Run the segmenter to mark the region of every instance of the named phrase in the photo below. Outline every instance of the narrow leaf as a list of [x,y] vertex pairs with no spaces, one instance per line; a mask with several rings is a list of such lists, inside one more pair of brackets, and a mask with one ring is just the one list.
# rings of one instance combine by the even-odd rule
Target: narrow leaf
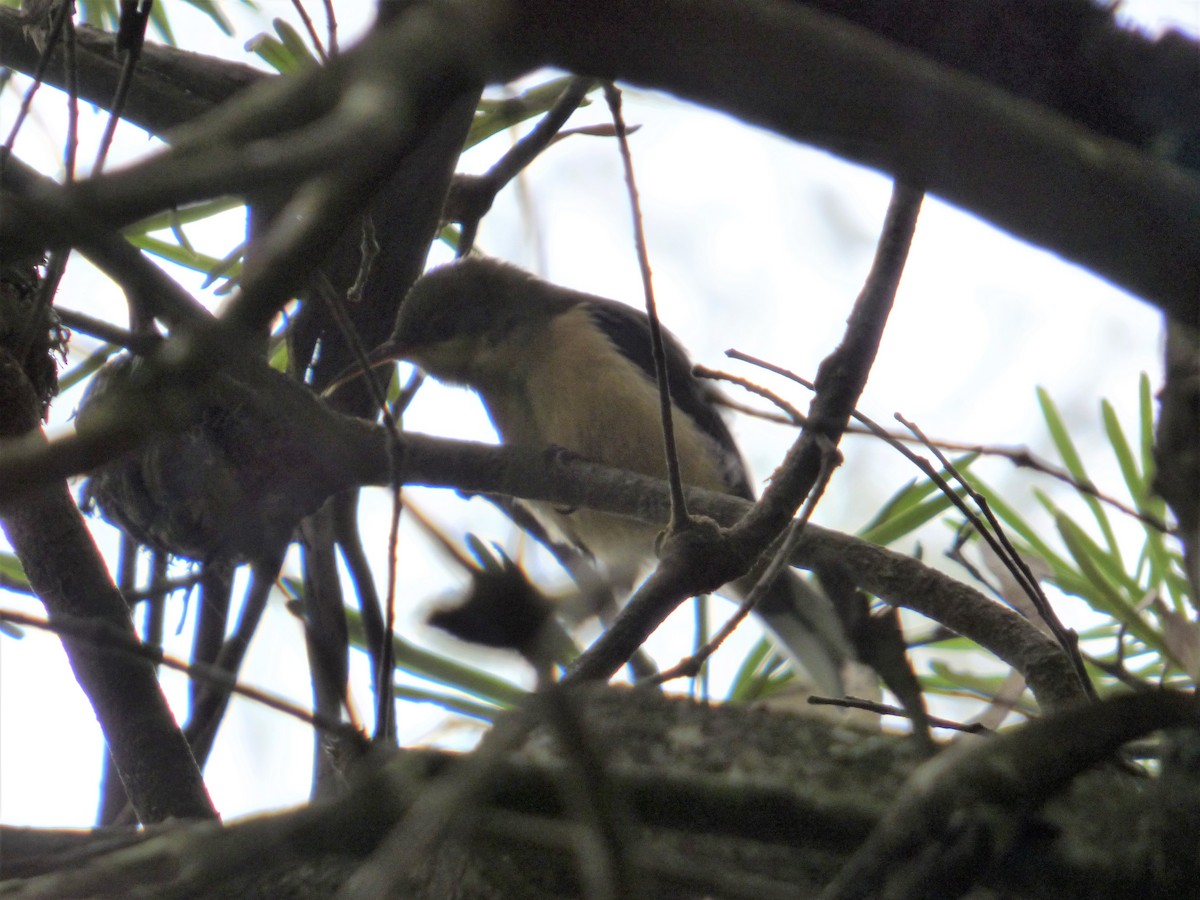
[[[1074,479],[1081,484],[1089,485],[1093,484],[1087,473],[1081,457],[1054,402],[1044,388],[1038,387],[1037,393],[1042,412],[1052,439],[1064,464]],[[1120,557],[1119,546],[1103,505],[1095,496],[1086,492],[1079,492],[1081,498],[1088,506],[1102,531],[1110,551]]]

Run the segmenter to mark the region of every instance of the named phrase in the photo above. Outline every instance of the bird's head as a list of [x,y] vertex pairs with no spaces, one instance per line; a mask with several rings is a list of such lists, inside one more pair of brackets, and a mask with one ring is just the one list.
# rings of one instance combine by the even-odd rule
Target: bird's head
[[415,363],[440,380],[453,383],[475,384],[481,376],[493,377],[495,373],[484,370],[494,367],[514,342],[522,342],[549,325],[550,321],[576,304],[548,291],[544,283],[512,265],[488,259],[468,258],[436,268],[417,281],[404,300],[391,338],[372,356],[376,359],[405,359]]

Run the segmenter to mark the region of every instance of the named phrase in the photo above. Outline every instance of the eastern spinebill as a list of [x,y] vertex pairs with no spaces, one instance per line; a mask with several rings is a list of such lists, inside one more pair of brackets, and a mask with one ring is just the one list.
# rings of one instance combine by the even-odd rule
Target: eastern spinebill
[[[373,360],[407,359],[441,382],[469,387],[479,395],[503,443],[526,448],[560,448],[597,463],[663,478],[666,472],[662,426],[648,316],[630,306],[549,283],[511,265],[489,259],[467,258],[432,270],[416,282],[402,304],[392,338],[372,354]],[[715,403],[716,390],[696,379],[683,345],[663,331],[679,464],[683,483],[752,500],[753,493],[741,455]],[[842,694],[842,670],[851,654],[831,602],[790,569],[754,607],[786,652],[811,675],[817,689],[828,694]],[[581,508],[565,511],[550,504],[532,504],[540,518],[617,570],[651,559],[659,526]],[[730,586],[737,595],[751,586],[740,582]]]

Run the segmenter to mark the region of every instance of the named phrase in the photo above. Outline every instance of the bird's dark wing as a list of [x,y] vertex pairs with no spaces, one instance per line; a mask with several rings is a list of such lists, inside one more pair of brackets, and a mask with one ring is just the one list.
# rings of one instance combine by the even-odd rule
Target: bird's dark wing
[[[691,362],[680,342],[664,329],[663,334],[670,390],[673,403],[694,421],[699,428],[713,441],[715,451],[721,455],[721,469],[730,492],[746,499],[753,499],[754,494],[749,482],[746,468],[732,436],[712,399],[714,393],[693,376]],[[651,382],[655,382],[655,374],[649,321],[644,312],[614,301],[588,295],[581,300],[595,323],[609,338],[620,353],[643,371]]]

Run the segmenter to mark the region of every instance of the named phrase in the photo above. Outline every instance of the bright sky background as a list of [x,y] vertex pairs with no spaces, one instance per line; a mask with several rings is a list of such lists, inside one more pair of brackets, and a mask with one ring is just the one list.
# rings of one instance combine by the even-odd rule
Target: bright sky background
[[[662,319],[702,363],[762,381],[803,408],[808,397],[723,358],[732,346],[810,375],[837,340],[872,256],[890,185],[882,176],[663,96],[630,91],[626,96],[626,119],[643,127],[631,140]],[[1095,439],[1087,459],[1096,482],[1119,495],[1120,481],[1100,428],[1098,401],[1106,396],[1132,425],[1139,372],[1160,382],[1159,319],[1149,307],[1053,256],[1009,238],[970,216],[931,200],[926,204],[894,313],[861,407],[879,422],[900,411],[933,436],[985,444],[1024,445],[1049,457],[1034,392],[1039,384],[1051,391],[1081,442]],[[642,297],[619,161],[612,141],[575,136],[551,148],[499,202],[481,232],[480,247],[561,283],[637,304]],[[85,827],[94,820],[103,741],[55,639],[32,632],[19,641],[0,636],[0,823]],[[206,773],[214,799],[226,816],[303,801],[311,774],[311,739],[306,728],[235,700]],[[859,439],[847,440],[845,461],[816,517],[822,524],[853,531],[915,473],[893,453]],[[274,602],[242,674],[247,681],[307,703],[308,683],[301,628]],[[419,625],[423,610],[455,584],[426,539],[405,526],[400,553],[406,634],[437,649],[463,651]],[[254,62],[240,44],[279,16],[296,22],[289,0],[271,0],[255,15],[237,3],[219,3],[237,24],[238,40],[228,39],[180,3],[168,2],[173,24],[187,47]],[[432,387],[421,393],[405,424],[416,431],[488,440],[487,420],[471,394]],[[524,543],[480,501],[463,501],[447,491],[410,491],[410,498],[453,535],[469,529],[519,555]],[[123,297],[75,256],[59,296],[63,305],[124,323]],[[56,176],[62,131],[61,105],[49,90],[16,145],[18,155]],[[757,478],[768,476],[793,438],[789,430],[736,416],[732,425]],[[1200,0],[1126,2],[1125,14],[1149,29],[1169,24],[1200,34]],[[462,745],[471,729],[445,726],[439,709],[408,704],[400,712],[406,736]],[[197,246],[220,257],[242,238],[237,216],[188,232]],[[1031,505],[1027,477],[997,462],[980,468],[1018,504]],[[690,646],[690,611],[653,643],[667,663]],[[121,128],[110,166],[141,155],[154,147],[137,129]],[[467,156],[465,167],[481,171],[501,153],[510,137],[502,135]],[[364,519],[377,535],[386,533],[386,505],[378,494],[364,505]],[[731,662],[715,680],[715,692],[755,637],[749,629],[721,654]],[[928,559],[940,557],[950,534],[938,526],[922,535]],[[105,118],[85,110],[82,148],[94,148]],[[80,397],[73,391],[56,401],[52,423],[64,428]],[[186,684],[169,673],[162,679],[172,701],[184,716]],[[495,653],[480,658],[514,678],[526,678],[520,664]],[[3,592],[0,606],[40,613],[37,602]],[[0,97],[0,122],[11,123],[18,96],[11,88]],[[360,659],[354,694],[365,715],[371,706]],[[115,531],[95,522],[102,549],[115,561]],[[185,657],[191,636],[186,630],[169,642],[168,651]],[[580,122],[604,121],[607,114],[600,101],[580,114]],[[168,630],[181,620],[179,600],[168,606]],[[201,279],[178,269],[181,282],[196,290]],[[342,41],[355,30],[342,11]]]

